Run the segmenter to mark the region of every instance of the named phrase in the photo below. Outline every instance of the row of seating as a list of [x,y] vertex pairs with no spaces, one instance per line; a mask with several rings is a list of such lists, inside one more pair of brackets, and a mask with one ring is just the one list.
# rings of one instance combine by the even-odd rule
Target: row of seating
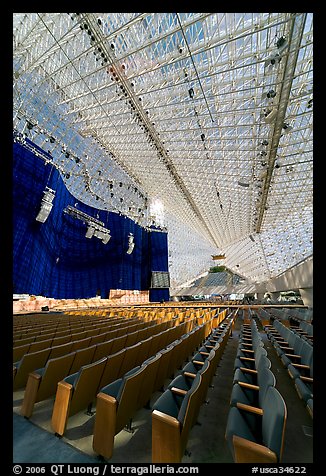
[[[42,330],[53,329],[62,327],[66,327],[67,325],[72,326],[85,323],[91,323],[103,319],[109,320],[108,316],[105,315],[101,316],[97,316],[84,314],[84,315],[79,314],[74,316],[69,316],[62,312],[59,317],[51,318],[49,314],[48,316],[44,315],[38,318],[39,319],[34,318],[31,320],[25,319],[18,323],[17,320],[17,316],[14,316],[13,323],[13,333],[23,333],[28,334],[31,332],[36,331],[41,332]],[[111,317],[110,319],[118,318],[122,318],[124,317],[116,315],[118,316]]]
[[180,375],[173,380],[161,396],[157,399],[152,408],[152,463],[180,463],[185,451],[191,429],[197,420],[200,407],[205,400],[208,388],[211,383],[228,338],[231,333],[235,318],[234,314],[229,317],[217,328],[212,331],[198,351],[183,368]]
[[95,360],[99,359],[103,352],[108,353],[117,351],[126,345],[132,345],[137,339],[141,340],[172,325],[174,321],[166,321],[155,325],[155,320],[151,323],[141,323],[123,326],[96,336],[84,337],[83,333],[76,338],[73,336],[67,336],[60,345],[48,347],[39,351],[24,354],[20,361],[14,363],[13,370],[13,388],[16,390],[26,385],[29,373],[45,366],[49,360],[51,360],[62,357],[70,353],[76,353],[84,358],[89,353],[93,350]]
[[[98,373],[100,379],[99,386],[106,378],[110,378],[110,372],[115,371],[117,368],[112,368],[110,356],[115,356],[120,351],[125,351],[129,348],[129,352],[121,352],[120,358],[126,357],[123,364],[125,370],[129,364],[137,359],[141,361],[145,360],[151,351],[161,344],[162,339],[173,339],[185,332],[192,322],[187,321],[179,326],[170,328],[172,321],[167,321],[157,325],[149,327],[150,334],[141,334],[142,330],[137,333],[132,337],[135,339],[140,339],[136,345],[136,340],[128,347],[124,346],[130,335],[125,335],[104,343],[84,349],[84,351],[73,352],[59,358],[49,360],[45,367],[36,370],[29,374],[21,410],[21,414],[27,418],[31,417],[35,403],[39,402],[48,398],[56,393],[58,382],[80,370],[80,368],[85,375]],[[67,380],[66,384],[71,384],[71,380]]]
[[225,436],[235,463],[273,463],[281,461],[282,456],[287,415],[286,405],[281,395],[275,387],[276,381],[275,377],[271,370],[271,364],[256,323],[252,318],[250,324],[243,324],[241,329],[237,354],[234,365],[234,373],[233,386],[230,399],[230,408],[227,421]]
[[72,333],[76,333],[84,331],[103,327],[104,328],[116,325],[122,324],[127,325],[138,322],[144,322],[137,318],[127,320],[124,318],[112,318],[108,319],[102,318],[98,319],[94,322],[87,321],[83,323],[79,323],[72,325],[63,326],[49,330],[49,329],[42,331],[35,330],[35,333],[28,334],[28,335],[18,339],[14,337],[14,347],[25,344],[30,343],[37,342],[41,340],[63,336]]
[[292,330],[286,327],[280,322],[275,320],[273,326],[266,326],[265,329],[268,337],[272,343],[275,350],[283,365],[287,370],[290,377],[294,383],[295,387],[300,398],[305,405],[311,417],[313,417],[313,346],[302,337]]
[[[134,367],[140,365],[147,359],[152,357],[177,338],[182,339],[183,347],[192,346],[195,335],[194,330],[184,334],[182,333],[187,330],[186,323],[179,326],[168,329],[157,336],[135,344],[107,357],[107,361],[104,370],[96,376],[90,366],[84,366],[79,371],[67,377],[58,383],[57,391],[52,416],[52,427],[56,434],[62,436],[66,428],[68,417],[73,415],[92,403],[99,389],[110,384],[116,380],[121,378]],[[205,332],[205,325],[200,329]],[[188,338],[192,335],[193,339]],[[157,368],[155,374],[157,377]],[[159,383],[161,379],[156,380]]]
[[305,340],[312,344],[313,346],[313,326],[312,324],[305,321],[300,321],[299,326],[297,325],[290,325],[290,327],[293,331],[299,335]]
[[[105,387],[101,389],[97,396],[95,424],[94,425],[93,448],[97,454],[109,459],[112,456],[114,447],[114,438],[132,418],[137,410],[144,406],[150,399],[153,392],[162,388],[165,381],[182,363],[202,341],[209,327],[205,323],[195,328],[189,333],[182,338],[174,341],[163,350],[159,352],[157,374],[149,378],[146,374],[146,370],[135,368],[129,373],[125,374],[123,378],[119,379]],[[148,389],[145,395],[143,395],[144,387]],[[150,358],[156,360],[157,355]],[[149,361],[145,361],[143,365],[147,365]]]
[[[127,329],[134,325],[135,327],[143,322],[137,319],[135,320],[123,321],[116,324],[98,324],[98,326],[93,326],[77,332],[74,331],[70,332],[65,332],[63,335],[54,337],[44,336],[41,339],[34,342],[28,342],[13,348],[13,357],[14,361],[20,359],[23,355],[50,347],[82,339],[87,337],[91,337],[110,332],[118,332],[123,329]],[[150,325],[153,323],[144,323],[145,327]]]

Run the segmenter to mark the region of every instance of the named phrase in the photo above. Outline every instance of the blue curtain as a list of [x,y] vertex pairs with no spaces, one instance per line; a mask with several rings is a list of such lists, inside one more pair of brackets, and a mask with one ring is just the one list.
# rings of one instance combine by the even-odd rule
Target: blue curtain
[[[167,263],[167,246],[158,246],[158,234],[166,241],[166,233],[152,232],[144,229],[128,218],[118,214],[97,209],[78,202],[77,208],[87,214],[99,219],[110,230],[111,238],[107,245],[94,237],[90,239],[84,237],[88,226],[81,221],[62,212],[67,205],[74,206],[77,200],[70,194],[57,170],[50,164],[46,165],[44,161],[18,143],[13,144],[13,283],[14,293],[25,293],[63,299],[74,298],[87,298],[96,296],[99,292],[103,298],[108,297],[110,289],[148,290],[150,286],[151,271],[156,269],[157,263]],[[39,211],[44,189],[47,186],[56,191],[52,209],[45,223],[36,222],[36,217]],[[128,236],[130,232],[134,235],[135,248],[129,256],[126,252],[128,247]]]
[[[154,231],[150,233],[151,248],[151,267],[152,271],[159,271],[168,272],[168,244],[167,233]],[[169,288],[151,288],[149,294],[149,298],[151,302],[158,302],[169,301]]]

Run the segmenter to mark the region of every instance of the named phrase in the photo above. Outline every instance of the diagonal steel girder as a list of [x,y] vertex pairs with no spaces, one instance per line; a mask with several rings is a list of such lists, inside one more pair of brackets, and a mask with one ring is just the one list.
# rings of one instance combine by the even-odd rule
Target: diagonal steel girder
[[102,49],[109,61],[108,64],[111,64],[115,67],[116,73],[120,81],[128,95],[128,99],[132,101],[133,106],[138,113],[149,134],[154,142],[160,157],[168,172],[172,179],[192,210],[211,241],[219,248],[217,241],[203,217],[201,212],[191,195],[182,179],[178,173],[172,161],[168,155],[168,153],[151,121],[149,119],[146,113],[140,104],[127,78],[120,69],[120,61],[117,60],[112,52],[108,49],[105,36],[104,35],[99,27],[95,14],[82,14],[82,18],[87,21],[91,27],[98,44],[100,44]]
[[301,14],[295,14],[291,22],[288,37],[288,51],[285,58],[285,65],[283,71],[283,77],[280,83],[281,91],[280,89],[279,100],[277,107],[277,115],[274,122],[270,152],[268,159],[268,167],[262,191],[262,198],[255,232],[260,234],[272,178],[280,139],[282,134],[282,126],[283,126],[293,81],[296,67],[298,54],[307,15],[305,12]]

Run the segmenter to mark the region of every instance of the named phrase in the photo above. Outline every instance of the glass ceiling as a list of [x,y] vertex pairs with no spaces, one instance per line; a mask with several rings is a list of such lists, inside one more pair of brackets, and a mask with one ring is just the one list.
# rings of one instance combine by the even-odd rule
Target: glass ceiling
[[174,289],[212,266],[211,254],[223,254],[226,258],[219,262],[252,283],[260,283],[278,275],[313,254],[312,213],[313,201],[312,122],[313,33],[312,14],[305,13],[17,13],[13,15],[14,105],[13,125],[16,139],[24,143],[26,136],[50,154],[47,159],[60,171],[68,189],[77,199],[94,207],[124,214],[143,226],[158,225],[168,230],[171,283]]

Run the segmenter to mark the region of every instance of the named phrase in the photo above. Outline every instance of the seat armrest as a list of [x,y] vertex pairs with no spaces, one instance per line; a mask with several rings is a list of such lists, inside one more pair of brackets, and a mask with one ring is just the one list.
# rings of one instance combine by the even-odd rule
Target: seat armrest
[[258,373],[257,370],[253,369],[248,369],[244,367],[240,367],[240,370],[243,372],[251,373],[252,374],[256,374]]
[[238,382],[238,383],[241,387],[253,390],[255,390],[259,391],[259,386],[253,384],[249,384],[245,382],[239,381]]
[[236,406],[239,410],[243,410],[248,412],[262,416],[263,415],[263,411],[261,408],[237,402]]
[[170,391],[176,394],[181,396],[185,396],[187,393],[187,391],[186,390],[175,387],[171,387]]

